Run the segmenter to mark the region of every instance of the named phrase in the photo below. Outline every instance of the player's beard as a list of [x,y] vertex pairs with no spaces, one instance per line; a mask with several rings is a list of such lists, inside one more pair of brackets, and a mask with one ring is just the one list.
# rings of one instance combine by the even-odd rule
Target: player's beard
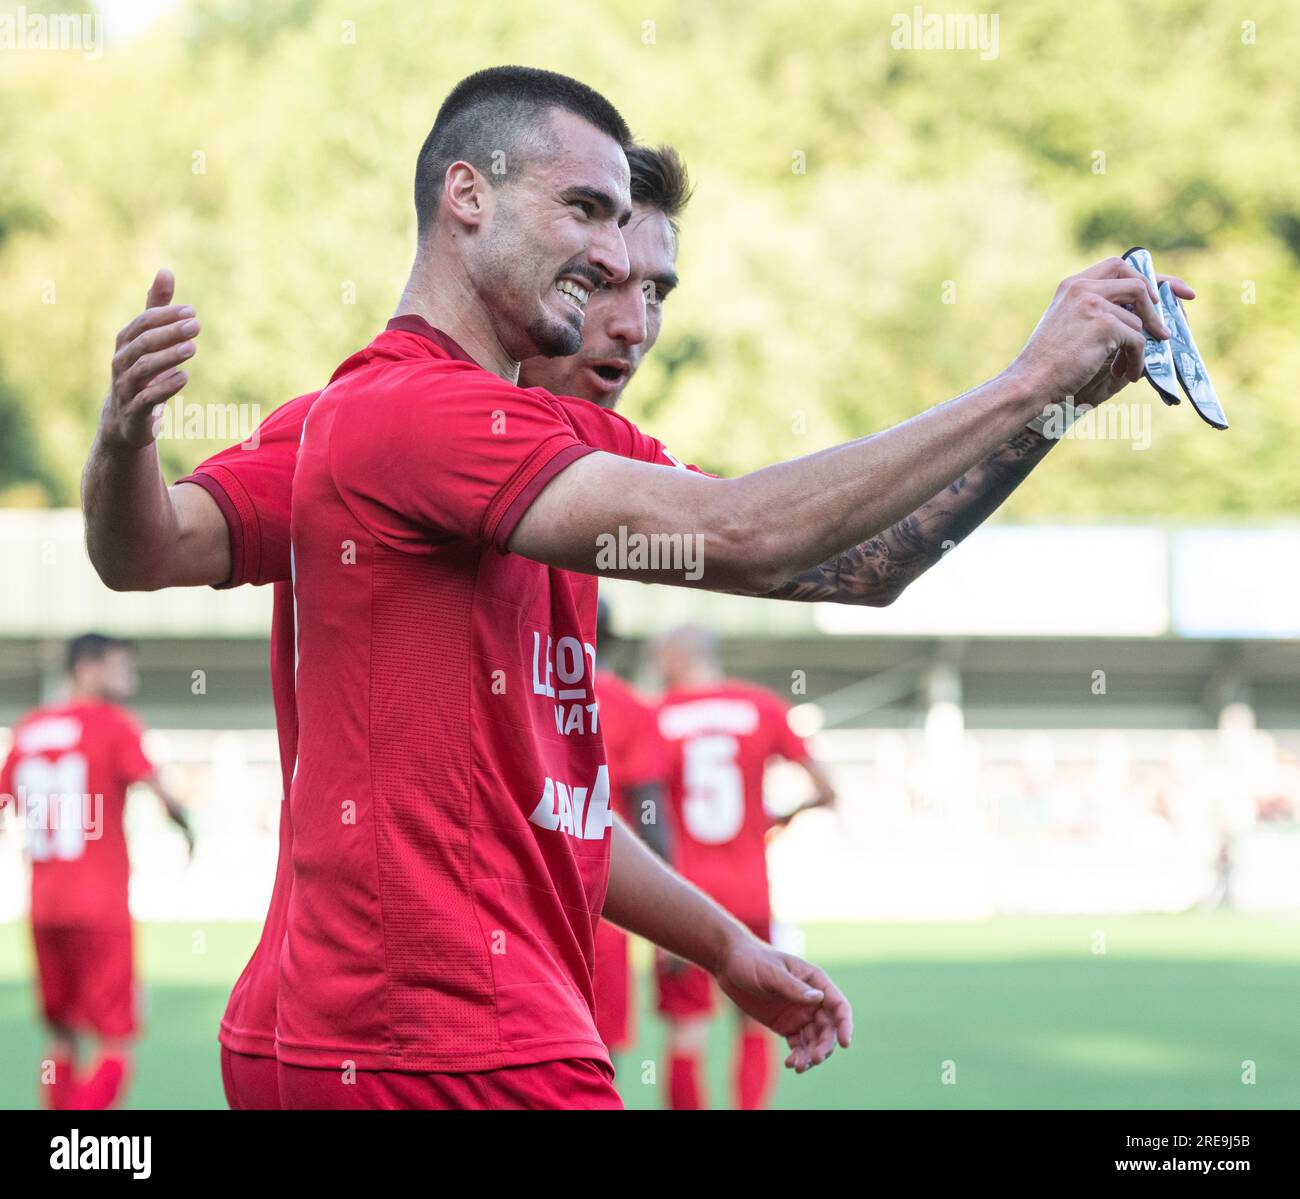
[[538,318],[528,326],[527,332],[536,348],[537,355],[550,358],[567,357],[580,351],[583,344],[582,333],[565,322],[545,316]]
[[[556,281],[561,274],[572,273],[584,277],[590,273],[570,260],[552,279],[547,288],[547,294],[541,301],[543,311],[526,326],[526,331],[534,346],[536,355],[549,358],[573,356],[583,349],[583,315],[576,310],[567,318],[556,318],[546,307],[547,300],[556,290]],[[594,289],[598,284],[588,280],[587,287]],[[561,304],[568,305],[568,300],[561,300]]]

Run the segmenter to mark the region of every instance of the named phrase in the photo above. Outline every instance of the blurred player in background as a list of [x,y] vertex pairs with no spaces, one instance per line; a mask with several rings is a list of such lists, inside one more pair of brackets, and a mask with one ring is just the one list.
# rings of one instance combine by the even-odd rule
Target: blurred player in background
[[[67,702],[41,706],[15,724],[12,748],[0,774],[0,803],[13,803],[27,832],[31,872],[31,919],[43,1016],[50,1042],[41,1073],[44,1104],[55,1109],[99,1109],[111,1107],[124,1093],[137,1026],[131,919],[128,904],[129,862],[122,817],[128,787],[139,782],[152,789],[193,850],[193,840],[183,808],[161,786],[142,746],[140,725],[121,705],[134,694],[138,682],[130,644],[93,633],[72,639],[66,655],[71,687]],[[98,1043],[93,1066],[82,1073],[78,1064],[79,1039],[87,1034]]]
[[[658,709],[659,733],[674,751],[669,789],[674,867],[749,927],[760,939],[769,940],[771,916],[765,846],[769,829],[808,809],[833,806],[835,795],[827,775],[788,723],[788,707],[780,697],[754,684],[724,677],[716,637],[703,627],[683,626],[665,635],[654,647],[655,665],[666,688]],[[705,1107],[702,1068],[713,1007],[713,986],[706,972],[659,951],[656,955],[659,1011],[669,1023],[669,1101],[674,1110]],[[733,1080],[735,1106],[745,1111],[763,1107],[768,1097],[773,1073],[770,1036],[762,1026],[739,1012],[740,1022]],[[765,768],[776,757],[801,765],[814,786],[814,797],[779,818],[766,810],[763,787]]]
[[[658,733],[654,707],[607,666],[608,651],[614,640],[608,604],[602,599],[598,607],[596,689],[611,787],[611,807],[661,858],[669,859],[669,842],[666,786],[670,752]],[[597,1030],[612,1055],[627,1051],[634,1043],[635,992],[628,933],[605,919],[596,928],[594,978]]]

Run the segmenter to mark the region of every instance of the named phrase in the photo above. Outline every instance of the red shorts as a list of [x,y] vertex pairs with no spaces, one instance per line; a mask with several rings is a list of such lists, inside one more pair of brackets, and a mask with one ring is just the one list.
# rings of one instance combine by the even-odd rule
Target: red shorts
[[[655,956],[655,966],[658,1012],[670,1020],[709,1016],[714,1011],[713,996],[714,987],[711,976],[701,968],[657,949]],[[756,921],[745,921],[746,926],[763,941],[770,941],[770,920]]]
[[622,1104],[602,1065],[590,1060],[577,1059],[538,1063],[483,1072],[459,1074],[382,1071],[349,1071],[279,1064],[279,1092],[286,1109],[475,1110],[621,1110]]
[[622,929],[602,920],[596,928],[594,964],[595,1019],[598,1032],[610,1052],[622,1052],[632,1045],[633,980],[630,962],[630,939]]
[[93,927],[34,925],[32,929],[43,1012],[47,1023],[80,1031],[92,1030],[102,1037],[129,1037],[137,1031],[136,989],[133,965],[133,939],[131,927],[102,929]]
[[223,1085],[228,1106],[232,1110],[279,1110],[281,1106],[279,1094],[278,1063],[274,1057],[247,1054],[231,1051],[223,1045],[221,1049],[221,1064]]

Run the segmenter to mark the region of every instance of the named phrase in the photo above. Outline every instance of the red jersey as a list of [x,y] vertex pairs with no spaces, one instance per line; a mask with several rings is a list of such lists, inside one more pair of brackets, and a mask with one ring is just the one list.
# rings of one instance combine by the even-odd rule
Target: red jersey
[[765,847],[766,833],[773,823],[762,801],[765,765],[776,756],[799,762],[809,759],[806,743],[789,728],[786,703],[766,689],[745,682],[727,681],[710,688],[666,693],[658,709],[659,734],[675,749],[669,796],[673,819],[673,866],[741,920],[756,925],[771,919]]
[[32,871],[31,918],[33,925],[129,928],[129,860],[122,821],[127,787],[152,775],[155,770],[142,748],[140,727],[126,711],[107,702],[79,701],[37,708],[15,724],[13,746],[0,774],[0,802],[16,801],[20,820],[28,830],[28,850]]
[[[230,585],[281,580],[289,578],[288,517],[290,486],[303,419],[316,397],[314,393],[285,405],[265,421],[254,444],[228,449],[202,467],[188,480],[204,486],[215,496],[230,526],[233,564]],[[264,936],[237,986],[223,1024],[222,1043],[238,1052],[267,1052],[276,1027],[275,976],[278,970],[292,876],[289,864],[294,830],[290,812],[286,810],[281,821],[281,858]],[[631,423],[584,400],[548,397],[578,436],[599,448],[659,464],[680,465],[657,440],[640,433]],[[297,729],[292,661],[293,609],[281,587],[277,587],[272,673],[286,781],[292,774]],[[452,344],[415,317],[390,322],[390,328],[412,330],[423,345]],[[565,668],[573,669],[572,646],[565,646]],[[560,802],[567,797],[571,814],[574,793],[562,787]],[[543,395],[508,389],[513,403],[522,395]],[[553,808],[557,824],[563,813]],[[495,386],[507,386],[492,376]]]

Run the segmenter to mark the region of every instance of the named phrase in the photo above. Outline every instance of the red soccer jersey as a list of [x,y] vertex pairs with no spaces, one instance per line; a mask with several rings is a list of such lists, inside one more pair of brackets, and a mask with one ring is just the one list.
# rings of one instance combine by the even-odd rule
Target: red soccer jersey
[[768,761],[777,756],[801,763],[809,757],[805,742],[789,728],[786,704],[766,689],[745,682],[727,681],[710,688],[666,693],[658,710],[659,732],[675,751],[670,781],[670,806],[673,816],[673,866],[745,923],[760,924],[771,918],[765,847],[766,834],[772,823],[763,803],[763,776]]
[[31,921],[34,925],[116,928],[129,927],[129,862],[122,817],[128,786],[153,774],[153,767],[142,748],[140,727],[126,711],[106,702],[81,701],[35,709],[15,725],[13,746],[0,774],[0,802],[17,801],[19,818],[28,830],[28,850],[32,867]]
[[[291,804],[295,870],[282,962],[278,1054],[288,1062],[334,1065],[341,1049],[362,1068],[473,1069],[570,1056],[605,1057],[590,1018],[591,924],[603,898],[609,846],[601,815],[606,782],[589,676],[595,583],[498,552],[533,495],[563,464],[594,448],[660,463],[675,461],[627,421],[586,402],[515,389],[473,365],[423,321],[408,316],[343,366],[308,422],[307,450],[321,421],[334,460],[302,457],[295,504],[319,505],[357,535],[329,543],[328,521],[309,520],[294,541],[302,612],[298,687],[302,762]],[[373,616],[357,609],[354,575],[375,583],[374,650],[357,633]],[[444,375],[454,382],[434,404],[420,402]],[[414,669],[435,671],[413,692],[401,677]],[[391,394],[398,379],[420,383],[415,393]],[[342,404],[359,393],[368,394],[365,405]],[[379,780],[371,790],[364,762]]]
[[[295,639],[289,544],[291,486],[304,420],[319,393],[312,392],[283,404],[260,425],[255,437],[212,456],[183,481],[201,485],[214,497],[228,524],[232,555],[232,574],[226,585],[275,583],[271,652],[271,679],[280,745],[284,791],[288,796],[297,756],[297,718],[294,667]],[[274,1055],[281,951],[292,884],[293,829],[289,804],[281,812],[279,858],[274,886],[262,937],[233,991],[221,1026],[221,1043],[236,1053]],[[663,465],[682,465],[659,441],[640,432],[631,423],[580,398],[557,397],[571,423],[585,434],[613,437],[612,452]],[[407,318],[392,323],[431,332],[423,321]]]

